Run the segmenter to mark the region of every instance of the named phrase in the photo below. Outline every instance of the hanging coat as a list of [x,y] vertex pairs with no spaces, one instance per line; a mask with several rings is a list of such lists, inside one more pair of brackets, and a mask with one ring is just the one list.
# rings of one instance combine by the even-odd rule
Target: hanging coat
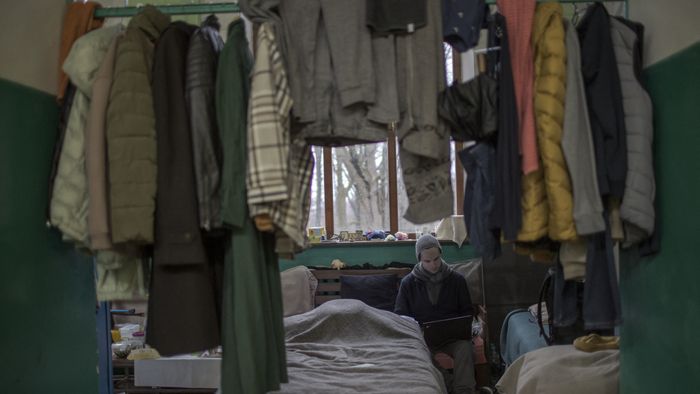
[[215,92],[216,70],[219,53],[224,45],[219,33],[219,23],[215,15],[209,15],[196,32],[192,36],[187,55],[187,64],[186,95],[191,129],[198,202],[200,226],[207,230],[221,227],[220,203],[220,190],[222,158],[222,149],[216,121],[215,104]]
[[[567,70],[566,101],[564,120],[564,127],[562,133],[562,147],[571,178],[574,204],[573,213],[577,234],[582,235],[588,235],[604,231],[603,208],[599,190],[596,172],[596,161],[585,91],[581,70],[580,47],[575,27],[570,22],[566,21]],[[564,270],[565,278],[567,274],[565,265]],[[566,259],[562,258],[563,265]]]
[[518,233],[517,240],[523,242],[531,242],[536,241],[546,236],[549,231],[548,223],[549,213],[549,209],[544,178],[543,169],[540,168],[522,176],[521,186],[522,184],[521,202],[522,220],[521,227]]
[[491,225],[502,230],[503,239],[507,241],[514,241],[522,224],[521,195],[521,162],[519,152],[518,118],[512,72],[508,33],[504,17],[496,12],[489,27],[489,47],[500,46],[500,51],[492,51],[486,55],[490,59],[489,72],[498,77],[498,129],[496,146],[495,181],[494,187],[495,201],[491,219]]
[[603,196],[609,195],[621,199],[624,193],[627,171],[627,151],[621,85],[611,37],[609,16],[603,4],[597,2],[591,5],[577,27],[581,48],[582,72],[586,89],[586,94],[596,156],[599,189]]
[[[642,56],[640,43],[644,30],[643,25],[611,18],[611,34],[620,78],[626,129],[628,164],[625,189],[619,215],[625,224],[625,244],[633,244],[647,238],[654,232],[655,216],[654,200],[655,196],[655,182],[652,145],[653,137],[652,101],[640,81],[640,76],[637,72],[641,67]],[[636,31],[632,29],[630,25],[635,27]]]
[[110,208],[112,239],[114,243],[132,242],[138,244],[151,244],[154,238],[154,219],[156,188],[156,141],[151,84],[151,74],[154,43],[169,23],[169,18],[152,6],[145,6],[142,12],[132,18],[124,36],[117,49],[115,68],[107,115],[107,131],[110,191]]
[[573,201],[571,183],[561,144],[564,118],[564,104],[566,92],[566,57],[565,34],[562,16],[562,6],[557,3],[543,3],[538,5],[534,19],[532,41],[534,52],[534,67],[535,71],[534,100],[538,141],[544,174],[549,216],[548,221],[548,233],[550,240],[563,241],[575,239],[577,235],[573,219]]
[[112,248],[109,220],[109,212],[107,168],[107,152],[105,128],[105,119],[112,81],[117,45],[123,34],[118,34],[112,41],[99,68],[95,74],[95,80],[92,87],[92,93],[90,109],[88,115],[85,133],[86,147],[86,166],[88,189],[88,226],[90,245],[91,250],[103,250]]
[[249,90],[249,79],[252,63],[243,21],[237,19],[228,27],[228,38],[219,59],[216,94],[218,124],[223,148],[224,166],[222,174],[222,218],[224,223],[232,228],[230,242],[227,246],[224,272],[222,338],[224,353],[221,370],[221,389],[223,394],[245,393],[260,394],[279,389],[280,382],[287,382],[286,357],[282,311],[281,284],[277,257],[274,253],[274,235],[259,233],[248,213],[246,201],[246,163],[247,159],[246,118]]
[[84,246],[88,246],[88,195],[87,176],[85,164],[85,133],[86,121],[90,105],[90,98],[95,75],[110,44],[120,28],[117,26],[96,30],[85,35],[76,41],[64,64],[64,69],[77,88],[69,116],[59,162],[50,205],[50,222],[63,233],[64,237]]
[[191,36],[196,27],[179,21],[171,24],[163,33],[155,49],[153,75],[153,97],[157,135],[158,169],[157,180],[158,184],[155,239],[147,328],[147,343],[164,355],[182,354],[214,348],[220,344],[220,324],[214,270],[208,262],[199,225],[190,126],[185,99],[185,84],[187,53]]

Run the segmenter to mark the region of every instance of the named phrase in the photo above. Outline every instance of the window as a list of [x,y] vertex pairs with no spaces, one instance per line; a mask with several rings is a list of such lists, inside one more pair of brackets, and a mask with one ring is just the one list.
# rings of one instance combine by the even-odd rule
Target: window
[[387,142],[380,143],[357,145],[332,149],[333,185],[334,207],[334,223],[337,230],[357,231],[382,230],[390,228],[389,217],[388,168],[388,153]]
[[[314,147],[313,151],[316,161],[312,183],[309,227],[325,227],[328,236],[344,231],[369,230],[402,231],[410,233],[421,231],[434,231],[439,221],[417,225],[403,219],[402,215],[409,204],[404,187],[398,155],[398,144],[393,131],[389,131],[388,142],[333,148]],[[464,187],[464,172],[454,153],[462,149],[462,144],[455,142],[451,144],[452,174],[452,186],[455,193],[453,212],[461,215]],[[446,73],[448,82],[457,79],[461,75],[460,56],[453,56],[451,47],[445,44]]]

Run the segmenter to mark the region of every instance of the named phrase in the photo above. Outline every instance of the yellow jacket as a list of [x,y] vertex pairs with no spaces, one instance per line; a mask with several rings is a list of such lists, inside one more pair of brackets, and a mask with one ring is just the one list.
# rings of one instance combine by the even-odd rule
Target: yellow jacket
[[538,5],[534,18],[532,36],[535,75],[534,92],[534,101],[538,146],[541,157],[544,181],[535,186],[545,189],[548,209],[547,225],[549,238],[558,241],[574,240],[577,236],[573,218],[573,203],[572,188],[567,166],[561,145],[566,89],[566,56],[565,33],[562,17],[562,8],[560,4],[551,2]]

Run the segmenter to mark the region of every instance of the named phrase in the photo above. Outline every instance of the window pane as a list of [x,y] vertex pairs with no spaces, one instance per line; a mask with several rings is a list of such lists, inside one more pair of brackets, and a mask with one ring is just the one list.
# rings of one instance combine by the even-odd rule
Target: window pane
[[333,149],[334,222],[336,234],[343,230],[350,231],[389,230],[388,161],[388,155],[387,142],[381,143],[358,145]]
[[325,207],[323,175],[323,147],[313,147],[312,151],[315,160],[315,164],[311,186],[311,201],[308,227],[325,227]]

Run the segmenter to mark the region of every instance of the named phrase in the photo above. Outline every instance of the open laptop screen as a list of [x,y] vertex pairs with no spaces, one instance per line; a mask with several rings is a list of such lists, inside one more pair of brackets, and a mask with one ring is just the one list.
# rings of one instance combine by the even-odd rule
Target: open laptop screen
[[439,348],[451,342],[459,340],[470,340],[472,331],[471,324],[473,319],[473,315],[466,315],[447,319],[425,322],[421,325],[426,343],[431,348]]

